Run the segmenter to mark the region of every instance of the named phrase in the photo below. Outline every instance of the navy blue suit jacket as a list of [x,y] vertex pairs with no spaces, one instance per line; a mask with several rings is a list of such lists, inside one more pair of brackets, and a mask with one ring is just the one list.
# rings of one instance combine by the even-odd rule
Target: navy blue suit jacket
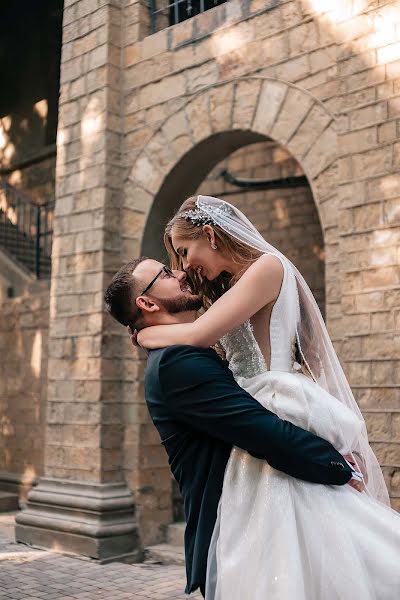
[[186,522],[185,549],[187,582],[186,594],[200,587],[204,591],[208,550],[216,518],[217,508],[222,489],[225,468],[233,445],[242,448],[258,459],[266,460],[271,466],[294,477],[316,483],[343,485],[349,481],[352,471],[342,457],[331,444],[315,435],[279,418],[263,407],[237,384],[231,372],[213,350],[179,345],[149,352],[145,378],[145,394],[149,412],[167,452],[171,469],[183,497]]

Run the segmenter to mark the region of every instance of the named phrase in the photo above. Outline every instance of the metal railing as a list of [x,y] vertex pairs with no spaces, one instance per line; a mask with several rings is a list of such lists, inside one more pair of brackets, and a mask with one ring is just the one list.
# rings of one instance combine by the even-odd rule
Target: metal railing
[[52,227],[54,208],[54,202],[48,202],[40,205],[36,204],[28,197],[5,181],[0,180],[0,245],[10,255],[38,278],[49,278],[51,273],[51,250],[53,231]]
[[172,1],[166,0],[149,0],[150,24],[151,33],[154,33],[162,29],[174,25],[206,11],[219,5],[223,4],[228,0],[176,0]]

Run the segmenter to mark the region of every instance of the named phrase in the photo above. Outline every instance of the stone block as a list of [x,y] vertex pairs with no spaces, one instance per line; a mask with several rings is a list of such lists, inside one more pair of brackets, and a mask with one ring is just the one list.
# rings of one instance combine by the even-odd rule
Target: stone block
[[193,29],[193,19],[189,19],[179,23],[175,25],[172,31],[172,37],[171,48],[175,48],[189,41],[193,38],[194,34]]
[[294,134],[313,104],[313,99],[302,91],[294,88],[289,88],[281,108],[278,116],[270,133],[271,137],[284,146]]
[[110,47],[106,44],[101,45],[103,46],[98,46],[91,51],[89,55],[88,70],[92,70],[100,67],[104,65],[108,62],[109,57],[109,53]]
[[233,108],[232,129],[251,129],[254,114],[257,104],[262,81],[259,79],[251,79],[238,82],[235,89],[235,95]]
[[185,76],[182,73],[177,75],[173,75],[158,82],[147,85],[140,90],[140,107],[148,106],[169,100],[173,98],[178,97],[184,94],[186,90]]
[[287,31],[280,34],[269,37],[260,41],[256,40],[253,44],[249,45],[254,49],[255,54],[254,61],[257,65],[260,64],[264,66],[279,63],[287,59],[289,54],[289,44]]
[[393,444],[386,442],[372,442],[371,446],[377,457],[380,464],[387,466],[400,464],[400,444]]
[[355,309],[359,312],[372,312],[384,308],[384,293],[380,291],[375,292],[361,293],[355,297]]
[[310,74],[310,62],[308,54],[294,58],[281,63],[276,66],[276,74],[278,79],[294,82],[299,81],[303,78]]
[[209,95],[209,109],[210,121],[213,132],[217,132],[231,129],[231,117],[234,94],[234,88],[233,84],[227,84],[221,87],[211,88],[208,93]]
[[376,177],[368,181],[367,186],[368,197],[372,200],[389,199],[398,197],[398,176],[395,174],[391,174],[380,177]]
[[316,140],[321,133],[326,129],[331,120],[331,115],[327,112],[318,104],[314,104],[306,117],[288,142],[287,147],[296,157],[302,157]]
[[[91,32],[73,42],[73,54],[76,56],[84,54],[93,50],[97,47],[99,43],[98,32],[96,31],[91,31]],[[106,30],[105,26],[103,26],[102,30]]]
[[166,30],[162,30],[152,35],[145,37],[141,43],[141,56],[144,60],[167,51],[168,39]]
[[316,22],[312,21],[300,24],[289,31],[289,44],[291,57],[293,56],[307,52],[309,52],[318,47],[318,31]]
[[395,199],[391,200],[384,201],[384,218],[386,224],[393,225],[400,224],[400,199]]
[[366,104],[373,104],[376,100],[376,94],[375,87],[371,86],[371,87],[366,88],[345,94],[341,97],[340,106],[341,111],[349,111],[353,109],[358,113],[358,108],[359,106],[363,107],[359,109],[361,111],[360,118],[364,119],[363,111]]
[[396,441],[400,440],[400,413],[397,413],[392,415],[392,439]]
[[335,161],[337,152],[337,135],[335,130],[331,127],[324,130],[312,147],[307,153],[303,160],[303,165],[308,176],[314,178]]
[[209,49],[210,45],[209,40],[207,45],[205,40],[200,47],[191,45],[185,45],[174,50],[172,57],[172,71],[178,72],[213,58],[213,57]]
[[388,114],[389,118],[399,117],[400,113],[400,96],[398,97],[390,98],[388,101]]
[[314,73],[331,68],[332,66],[336,66],[335,61],[335,53],[333,47],[326,48],[320,49],[310,52],[310,67],[311,73]]
[[345,133],[340,135],[339,144],[339,150],[344,154],[356,152],[361,152],[376,147],[377,143],[377,128],[374,126],[353,132]]
[[371,368],[370,363],[360,362],[348,362],[346,365],[346,374],[348,378],[350,385],[366,385],[370,383],[370,379]]
[[203,88],[214,85],[218,81],[219,75],[218,66],[216,62],[212,61],[209,61],[205,63],[187,70],[187,92],[191,94]]
[[375,229],[376,228],[383,224],[383,212],[381,203],[377,203],[375,204],[368,204],[365,206],[354,207],[352,210],[353,220],[353,225],[355,230]]
[[129,232],[130,235],[134,236],[138,236],[142,233],[146,219],[147,215],[128,208],[123,208],[121,218],[122,216],[123,228],[123,232]]
[[281,83],[266,80],[262,86],[253,123],[254,130],[260,133],[267,135],[269,134],[274,124],[287,92],[287,86]]
[[372,288],[377,287],[379,288],[390,287],[394,285],[398,285],[400,282],[400,273],[398,267],[388,267],[382,266],[381,268],[375,269],[371,269],[362,273],[363,282],[366,288]]
[[389,142],[393,141],[397,139],[397,130],[395,121],[389,121],[378,126],[378,142],[381,143]]
[[352,129],[363,128],[374,124],[383,122],[387,117],[387,102],[379,102],[368,106],[354,110],[350,114],[350,125]]
[[383,332],[387,331],[389,332],[395,330],[395,315],[389,311],[385,311],[385,312],[373,314],[371,317],[371,331],[379,332]]
[[124,66],[127,67],[131,66],[137,63],[141,57],[141,45],[138,43],[134,43],[124,48],[123,52]]
[[161,185],[164,175],[158,169],[156,165],[157,163],[150,159],[146,155],[142,154],[136,161],[133,167],[130,175],[130,179],[134,184],[138,185],[151,193],[156,193]]
[[143,189],[143,188],[133,185],[129,179],[126,183],[124,190],[124,204],[127,208],[135,210],[147,214],[151,207],[153,200],[153,195]]
[[193,140],[196,144],[211,135],[212,131],[210,119],[209,98],[209,93],[202,93],[193,99],[185,108],[186,115],[191,129]]
[[376,442],[380,442],[391,441],[392,437],[391,433],[392,427],[392,417],[391,413],[376,413],[378,412],[368,413],[369,412],[363,414],[366,422],[369,439],[372,443]]
[[374,68],[376,64],[376,56],[375,51],[369,49],[368,51],[358,54],[349,58],[338,63],[338,68],[339,76],[346,77],[366,70],[366,65],[370,68]]
[[95,12],[98,8],[98,4],[97,0],[79,0],[76,4],[76,19],[79,19],[88,15]]
[[385,65],[381,65],[379,66],[371,67],[353,75],[351,75],[343,79],[343,84],[347,92],[350,92],[378,84],[379,84],[385,81]]

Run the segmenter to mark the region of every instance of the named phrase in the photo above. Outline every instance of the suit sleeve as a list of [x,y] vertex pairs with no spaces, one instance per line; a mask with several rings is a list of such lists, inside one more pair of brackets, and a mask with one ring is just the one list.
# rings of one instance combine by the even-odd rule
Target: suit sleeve
[[176,420],[196,431],[201,432],[241,448],[257,458],[266,460],[271,466],[292,476],[312,482],[341,485],[347,483],[351,477],[351,471],[344,459],[329,442],[284,420],[265,408],[237,384],[228,368],[224,366],[214,351],[190,346],[172,346],[164,351],[160,359],[159,368],[159,380],[163,395],[171,412]]

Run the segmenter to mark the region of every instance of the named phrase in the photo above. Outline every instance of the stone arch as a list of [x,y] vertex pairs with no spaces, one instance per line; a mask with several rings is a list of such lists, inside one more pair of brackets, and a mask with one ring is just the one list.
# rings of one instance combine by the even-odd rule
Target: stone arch
[[[291,83],[262,76],[252,76],[221,83],[200,91],[188,99],[184,106],[165,120],[138,154],[126,182],[124,200],[122,234],[125,241],[126,256],[132,255],[132,244],[135,239],[135,250],[154,254],[154,233],[179,203],[192,191],[214,164],[238,148],[262,140],[271,139],[288,149],[301,166],[310,184],[324,234],[337,227],[337,205],[335,168],[336,160],[337,137],[334,117],[321,102],[307,91]],[[185,170],[190,177],[186,179],[177,179]]]

